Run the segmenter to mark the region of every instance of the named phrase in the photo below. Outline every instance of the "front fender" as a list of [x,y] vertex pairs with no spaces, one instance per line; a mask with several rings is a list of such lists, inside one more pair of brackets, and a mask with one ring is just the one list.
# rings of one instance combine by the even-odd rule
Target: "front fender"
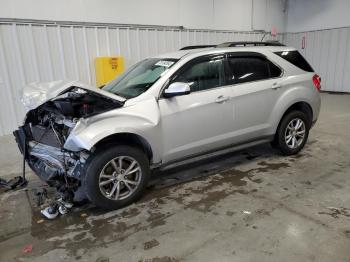
[[128,107],[125,107],[107,112],[88,119],[81,119],[69,135],[65,143],[64,148],[71,151],[91,150],[97,143],[108,136],[120,133],[128,133],[135,134],[145,139],[150,145],[152,149],[154,160],[156,161],[160,156],[161,143],[159,127],[160,116],[157,101],[153,98]]

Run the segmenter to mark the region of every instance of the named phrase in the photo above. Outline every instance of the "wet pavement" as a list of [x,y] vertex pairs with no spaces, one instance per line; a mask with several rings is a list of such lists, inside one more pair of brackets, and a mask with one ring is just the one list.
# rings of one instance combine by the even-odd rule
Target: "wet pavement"
[[[5,192],[0,190],[0,261],[173,261],[350,261],[350,110],[350,96],[324,94],[322,98],[323,104],[321,118],[312,131],[306,148],[297,156],[283,157],[268,145],[264,145],[154,175],[144,197],[135,204],[117,211],[105,212],[87,204],[76,205],[71,212],[51,221],[43,218],[37,205],[35,194],[38,188],[46,188],[34,175],[29,175],[30,182],[27,189]],[[13,143],[3,143],[0,138],[1,151],[7,146],[6,154],[15,156],[8,160],[1,154],[2,172],[16,174],[21,170],[14,160],[18,155]],[[32,245],[32,251],[27,253],[22,252],[27,245]]]

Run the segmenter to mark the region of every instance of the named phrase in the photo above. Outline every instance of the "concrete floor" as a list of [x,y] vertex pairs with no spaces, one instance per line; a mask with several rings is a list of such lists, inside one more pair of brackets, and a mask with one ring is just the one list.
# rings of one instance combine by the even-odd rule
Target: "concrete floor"
[[[338,95],[322,94],[322,112],[318,122],[311,132],[308,144],[298,156],[283,157],[267,145],[254,148],[212,160],[208,162],[165,173],[155,179],[142,200],[124,209],[106,213],[87,205],[75,208],[72,212],[53,221],[43,220],[34,201],[34,189],[43,186],[33,174],[29,175],[30,183],[27,190],[0,193],[0,261],[97,261],[101,257],[114,261],[335,261],[350,261],[350,99],[350,95]],[[20,157],[11,136],[0,138],[0,178],[20,173]],[[24,254],[22,250],[28,243],[33,245],[32,252]]]

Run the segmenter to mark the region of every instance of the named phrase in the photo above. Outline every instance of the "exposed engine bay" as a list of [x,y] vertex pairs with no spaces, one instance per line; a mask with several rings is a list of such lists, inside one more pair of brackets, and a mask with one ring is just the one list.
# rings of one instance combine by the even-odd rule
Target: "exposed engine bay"
[[73,198],[75,192],[79,189],[82,184],[83,172],[85,164],[91,152],[84,150],[77,152],[69,151],[63,147],[69,135],[80,119],[89,117],[123,106],[122,102],[113,99],[91,91],[77,87],[73,87],[60,94],[56,97],[29,111],[23,126],[14,132],[18,144],[28,164],[39,177],[50,185],[56,187],[58,191]]

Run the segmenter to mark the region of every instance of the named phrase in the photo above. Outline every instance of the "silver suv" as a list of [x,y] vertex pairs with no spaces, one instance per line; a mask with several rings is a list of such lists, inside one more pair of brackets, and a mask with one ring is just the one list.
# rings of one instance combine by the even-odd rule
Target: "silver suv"
[[54,82],[38,85],[33,84],[25,88],[23,101],[28,111],[23,126],[14,132],[21,151],[32,170],[50,185],[56,187],[66,200],[85,196],[99,208],[116,209],[134,202],[142,195],[153,169],[165,169],[207,157],[268,142],[277,147],[286,155],[296,154],[305,146],[311,126],[317,121],[320,109],[320,78],[301,55],[293,48],[274,43],[245,43],[225,43],[215,47],[193,46],[173,53],[161,55],[141,61],[129,69],[122,75],[100,89],[86,86],[76,82]]

